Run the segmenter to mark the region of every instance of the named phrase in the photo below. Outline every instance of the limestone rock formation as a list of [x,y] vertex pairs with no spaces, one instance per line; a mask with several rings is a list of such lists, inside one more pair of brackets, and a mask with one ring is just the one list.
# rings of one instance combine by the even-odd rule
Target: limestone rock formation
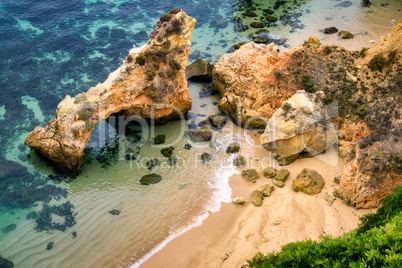
[[323,188],[325,184],[323,177],[314,170],[306,168],[305,168],[298,174],[296,179],[294,181],[293,179],[292,188],[297,192],[302,192],[310,195],[314,195],[320,193]]
[[[266,122],[278,108],[282,107],[282,103],[295,93],[297,89],[291,86],[293,82],[286,77],[283,79],[279,79],[281,67],[289,60],[289,54],[286,52],[279,56],[274,44],[267,45],[251,43],[247,43],[234,52],[230,54],[223,55],[215,65],[213,71],[213,82],[214,86],[220,93],[222,98],[218,106],[221,111],[232,118],[236,124],[241,125],[247,128],[265,128]],[[279,72],[274,74],[274,70]]]
[[83,164],[84,150],[89,141],[95,124],[115,113],[120,113],[127,118],[133,116],[160,124],[179,117],[190,110],[192,102],[185,77],[185,69],[190,51],[192,31],[195,25],[195,19],[188,16],[180,9],[174,9],[167,14],[163,15],[151,35],[149,42],[141,47],[131,49],[122,66],[108,76],[105,82],[89,89],[88,92],[79,94],[75,97],[67,96],[58,106],[56,112],[56,118],[51,120],[45,127],[37,127],[27,137],[25,144],[64,170],[74,173],[79,172]]
[[264,148],[271,152],[275,153],[284,158],[290,158],[295,160],[300,153],[304,152],[308,152],[312,154],[317,154],[322,152],[334,144],[337,140],[337,135],[329,117],[326,112],[322,99],[322,94],[311,94],[304,91],[300,91],[285,102],[281,109],[278,109],[270,119],[263,135],[261,135],[261,143]]

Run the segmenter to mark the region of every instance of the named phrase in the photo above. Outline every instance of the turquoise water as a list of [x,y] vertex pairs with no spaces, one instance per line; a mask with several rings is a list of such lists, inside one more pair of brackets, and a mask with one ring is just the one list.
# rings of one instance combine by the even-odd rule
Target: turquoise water
[[[183,122],[172,122],[155,130],[170,137],[179,136],[173,145],[177,156],[192,160],[173,167],[165,165],[156,169],[167,181],[152,187],[143,187],[137,181],[149,171],[143,167],[136,167],[137,161],[117,160],[115,147],[110,145],[117,134],[106,122],[102,122],[93,135],[82,174],[75,179],[56,174],[51,167],[40,159],[23,144],[27,134],[37,126],[43,126],[53,118],[58,103],[67,95],[75,95],[105,80],[109,73],[119,67],[131,48],[145,43],[159,16],[176,7],[182,7],[190,15],[197,19],[190,62],[199,57],[215,63],[233,44],[256,37],[258,28],[239,31],[238,16],[247,27],[253,21],[263,21],[265,31],[260,34],[275,42],[281,51],[297,46],[310,35],[316,35],[325,43],[336,43],[351,49],[373,46],[392,29],[401,16],[402,3],[398,0],[375,2],[371,8],[362,8],[359,1],[354,1],[352,6],[346,8],[334,6],[340,1],[286,1],[281,6],[274,1],[164,1],[45,1],[18,1],[0,0],[0,7],[0,192],[0,256],[10,259],[19,267],[57,267],[86,266],[120,260],[126,265],[133,264],[163,242],[205,218],[206,210],[219,210],[219,203],[230,201],[230,190],[227,185],[227,177],[237,171],[233,169],[221,170],[194,166],[197,160],[197,153],[207,151],[225,159],[225,155],[218,149],[206,146],[188,151],[183,149],[186,141],[177,131]],[[214,104],[219,98],[198,99],[199,85],[193,84],[189,86],[194,100],[193,113],[205,115],[219,112]],[[353,40],[337,40],[336,35],[326,36],[319,30],[333,25],[357,34]],[[142,135],[146,145],[138,148],[141,159],[161,157],[159,148],[151,148],[149,136]],[[232,137],[218,134],[217,139],[224,143],[231,139],[241,139],[247,146],[252,146],[244,132]],[[113,209],[122,210],[121,216],[113,216],[108,212]],[[266,19],[268,13],[279,19],[269,24]],[[243,17],[246,11],[256,12],[256,17]],[[51,250],[46,250],[48,242],[56,242]],[[223,177],[222,184],[214,179],[218,175]],[[148,222],[159,222],[150,228]],[[180,202],[172,201],[175,195]],[[204,118],[199,115],[197,123]]]

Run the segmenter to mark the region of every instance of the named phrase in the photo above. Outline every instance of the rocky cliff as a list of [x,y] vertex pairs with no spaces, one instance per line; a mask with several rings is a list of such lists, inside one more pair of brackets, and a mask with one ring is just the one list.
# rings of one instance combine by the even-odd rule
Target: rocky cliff
[[185,77],[185,68],[187,64],[191,43],[192,31],[195,25],[195,19],[188,16],[180,9],[175,9],[162,16],[150,36],[148,43],[138,48],[132,48],[123,63],[115,72],[110,74],[106,81],[91,88],[86,92],[73,97],[68,96],[58,105],[55,118],[44,127],[37,127],[26,137],[25,144],[52,162],[61,169],[73,173],[79,172],[83,164],[84,150],[90,140],[95,124],[107,118],[112,114],[120,113],[127,117],[134,116],[160,124],[179,117],[190,110],[192,102]]
[[[335,194],[356,208],[366,208],[378,206],[383,197],[391,193],[394,186],[402,183],[402,118],[402,18],[399,23],[381,43],[370,49],[364,48],[360,51],[348,51],[341,46],[306,44],[278,55],[273,45],[258,45],[251,43],[242,46],[232,54],[224,55],[217,63],[213,72],[213,83],[222,96],[219,106],[222,112],[230,116],[236,124],[249,128],[265,128],[271,117],[279,108],[283,108],[281,115],[286,113],[286,101],[299,90],[303,89],[309,93],[323,91],[325,95],[323,100],[338,131],[340,151],[346,162],[338,187]],[[276,146],[275,150],[286,152],[286,148],[278,148],[278,143],[272,143]],[[284,123],[290,124],[294,121],[285,119]]]

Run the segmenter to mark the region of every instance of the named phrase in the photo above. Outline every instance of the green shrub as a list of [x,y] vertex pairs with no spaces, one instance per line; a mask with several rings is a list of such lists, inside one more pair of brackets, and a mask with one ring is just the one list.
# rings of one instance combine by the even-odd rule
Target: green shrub
[[360,116],[362,116],[366,115],[366,111],[364,106],[359,106],[356,111],[356,114]]
[[384,56],[380,54],[377,54],[372,58],[368,64],[368,68],[372,71],[378,71],[382,72],[382,71],[385,66],[387,61],[386,60]]
[[289,112],[287,111],[291,110],[292,107],[289,103],[285,102],[281,108],[286,112]]
[[306,90],[306,92],[312,93],[316,91],[315,87],[314,86],[314,80],[308,75],[303,75],[302,80],[303,85],[305,90]]
[[171,59],[169,62],[169,64],[173,72],[175,73],[181,69],[181,65],[174,59]]
[[323,51],[325,55],[326,54],[327,55],[331,53],[332,51],[333,50],[329,47],[325,47]]
[[360,55],[363,59],[366,55],[366,53],[368,49],[365,47],[363,47],[360,52]]

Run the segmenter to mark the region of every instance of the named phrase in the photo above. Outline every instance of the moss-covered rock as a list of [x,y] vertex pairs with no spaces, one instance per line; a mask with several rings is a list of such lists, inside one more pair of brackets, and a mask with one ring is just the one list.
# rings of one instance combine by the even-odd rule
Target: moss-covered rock
[[174,147],[171,146],[166,148],[161,149],[161,154],[166,157],[171,157],[173,155]]
[[338,32],[338,29],[335,27],[328,27],[324,29],[324,33],[327,34],[332,34]]
[[163,178],[159,175],[155,174],[147,174],[149,175],[145,175],[140,179],[140,183],[143,185],[147,185],[159,183],[162,179]]
[[344,39],[351,39],[355,36],[353,34],[347,31],[342,31],[338,33],[339,38]]
[[261,22],[253,22],[249,25],[253,28],[263,28],[264,26],[265,25]]
[[164,135],[157,135],[153,140],[153,142],[152,143],[156,145],[158,144],[162,144],[166,142],[165,141],[166,136]]
[[262,205],[263,203],[264,196],[263,195],[260,190],[256,190],[254,191],[253,191],[250,198],[250,202],[255,206],[258,207]]
[[280,170],[279,170],[274,178],[274,179],[279,180],[285,182],[290,174],[290,173],[287,169],[283,168]]
[[234,142],[230,144],[229,145],[226,150],[226,153],[230,153],[230,154],[239,152],[240,148],[240,144],[238,142]]
[[114,209],[108,212],[111,213],[109,214],[116,216],[120,214],[122,212],[120,210]]
[[310,195],[314,195],[320,193],[323,188],[325,184],[323,177],[314,170],[309,169],[305,168],[302,172],[298,174],[296,179],[293,181],[292,188],[297,192],[302,192]]
[[269,22],[275,22],[279,19],[278,18],[272,15],[270,15],[266,17],[266,20]]
[[276,169],[272,167],[267,167],[269,168],[265,168],[263,171],[263,175],[267,178],[272,178],[276,176],[277,172],[277,170]]
[[259,175],[257,171],[253,169],[248,169],[250,170],[243,170],[242,173],[242,177],[243,177],[248,181],[252,182],[253,183],[257,182],[256,181],[259,177]]

